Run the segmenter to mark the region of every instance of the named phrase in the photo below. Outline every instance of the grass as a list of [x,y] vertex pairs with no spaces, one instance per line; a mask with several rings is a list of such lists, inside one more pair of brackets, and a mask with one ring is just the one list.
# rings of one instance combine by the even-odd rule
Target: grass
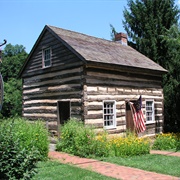
[[[180,177],[180,157],[169,156],[159,155],[150,154],[146,155],[136,156],[123,158],[117,157],[106,157],[99,159],[108,162],[120,165],[138,168],[139,169],[155,172],[170,175]],[[73,178],[73,180],[80,180],[78,179],[85,180],[113,180],[113,178],[107,177],[91,171],[83,169],[70,165],[66,164],[62,164],[58,162],[54,161],[47,161],[45,162],[39,162],[38,165],[37,169],[38,173],[34,176],[32,180],[68,180]]]
[[180,177],[180,157],[167,156],[161,155],[155,155],[150,154],[146,155],[136,156],[124,158],[118,157],[106,157],[99,159],[101,160],[112,163],[120,165],[132,167],[144,170],[170,175]]
[[[178,150],[174,148],[175,149],[171,149],[165,150],[163,151],[174,152],[180,152],[180,149],[178,149]],[[154,148],[154,150],[155,150],[155,149]]]
[[87,170],[83,169],[68,165],[69,164],[62,164],[58,162],[54,161],[47,161],[45,162],[39,162],[38,165],[37,169],[38,173],[31,179],[34,180],[71,180],[69,179],[78,180],[114,180],[114,178],[107,177],[97,173]]

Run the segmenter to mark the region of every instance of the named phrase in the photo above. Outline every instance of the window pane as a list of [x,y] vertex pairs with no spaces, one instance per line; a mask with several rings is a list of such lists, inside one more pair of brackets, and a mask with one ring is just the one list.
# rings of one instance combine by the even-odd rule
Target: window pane
[[48,50],[45,50],[44,54],[45,52],[45,60],[50,59],[50,49],[46,49]]
[[51,52],[50,48],[48,49],[44,49],[43,52],[43,62],[44,60],[43,65],[45,67],[47,67],[51,65]]
[[153,113],[154,109],[154,105],[153,101],[146,101],[146,121],[154,121],[154,116],[153,118],[154,115],[154,111]]
[[151,117],[147,117],[147,121],[152,121],[152,118]]
[[104,126],[113,126],[115,124],[114,120],[115,122],[114,117],[115,116],[114,113],[115,113],[114,110],[114,105],[115,105],[114,101],[110,102],[104,102]]
[[45,66],[50,66],[50,61],[45,61]]

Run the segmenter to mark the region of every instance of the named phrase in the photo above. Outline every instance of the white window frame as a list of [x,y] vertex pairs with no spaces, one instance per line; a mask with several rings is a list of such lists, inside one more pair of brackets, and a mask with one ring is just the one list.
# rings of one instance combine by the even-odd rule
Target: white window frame
[[[154,100],[152,99],[146,99],[145,102],[145,110],[146,120],[146,124],[156,123],[155,122],[155,115]],[[149,107],[147,105],[148,102],[152,103],[150,108],[152,109],[148,109]],[[151,115],[148,115],[149,112]],[[150,119],[150,120],[147,119],[151,118]]]
[[[105,129],[109,129],[116,128],[116,101],[114,100],[104,100],[103,103],[103,121],[104,127]],[[105,104],[111,104],[112,106],[113,107],[109,106],[110,107],[106,106],[105,108]],[[109,125],[106,124],[108,123]]]
[[[47,68],[51,66],[51,48],[49,47],[50,48],[46,48],[42,50],[42,66],[43,68]],[[49,54],[46,55],[46,52],[49,51]],[[46,63],[48,62],[49,62],[47,66]],[[49,57],[46,57],[47,56]]]

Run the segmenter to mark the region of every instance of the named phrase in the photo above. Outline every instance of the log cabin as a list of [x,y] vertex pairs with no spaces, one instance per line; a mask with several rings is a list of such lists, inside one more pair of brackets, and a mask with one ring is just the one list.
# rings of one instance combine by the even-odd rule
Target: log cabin
[[141,94],[142,100],[142,109],[146,124],[146,130],[139,136],[152,135],[162,132],[163,126],[163,100],[162,75],[167,71],[159,65],[137,51],[127,44],[127,35],[123,33],[117,33],[115,37],[115,41],[111,41],[52,26],[46,25],[39,36],[32,49],[20,72],[20,76],[22,79],[23,93],[22,104],[23,108],[22,112],[22,116],[31,120],[42,119],[47,123],[50,132],[56,134],[58,129],[70,118],[76,118],[82,120],[86,124],[92,125],[98,130],[106,129],[109,134],[122,134],[129,130],[133,130],[134,126],[131,110],[128,102],[136,100]]

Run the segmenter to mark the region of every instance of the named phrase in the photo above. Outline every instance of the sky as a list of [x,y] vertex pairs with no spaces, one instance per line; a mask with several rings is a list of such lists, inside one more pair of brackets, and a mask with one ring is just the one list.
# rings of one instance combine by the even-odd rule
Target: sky
[[[109,40],[111,39],[111,32],[110,23],[114,26],[117,32],[125,32],[122,21],[124,8],[127,7],[127,0],[0,0],[0,8],[1,18],[0,23],[0,42],[1,44],[5,38],[7,40],[7,44],[10,43],[13,45],[23,45],[26,49],[27,53],[29,53],[36,41],[39,36],[45,25],[50,25],[78,32],[96,37],[103,38]],[[176,0],[176,3],[180,6],[180,0]],[[2,50],[5,46],[1,47]]]

